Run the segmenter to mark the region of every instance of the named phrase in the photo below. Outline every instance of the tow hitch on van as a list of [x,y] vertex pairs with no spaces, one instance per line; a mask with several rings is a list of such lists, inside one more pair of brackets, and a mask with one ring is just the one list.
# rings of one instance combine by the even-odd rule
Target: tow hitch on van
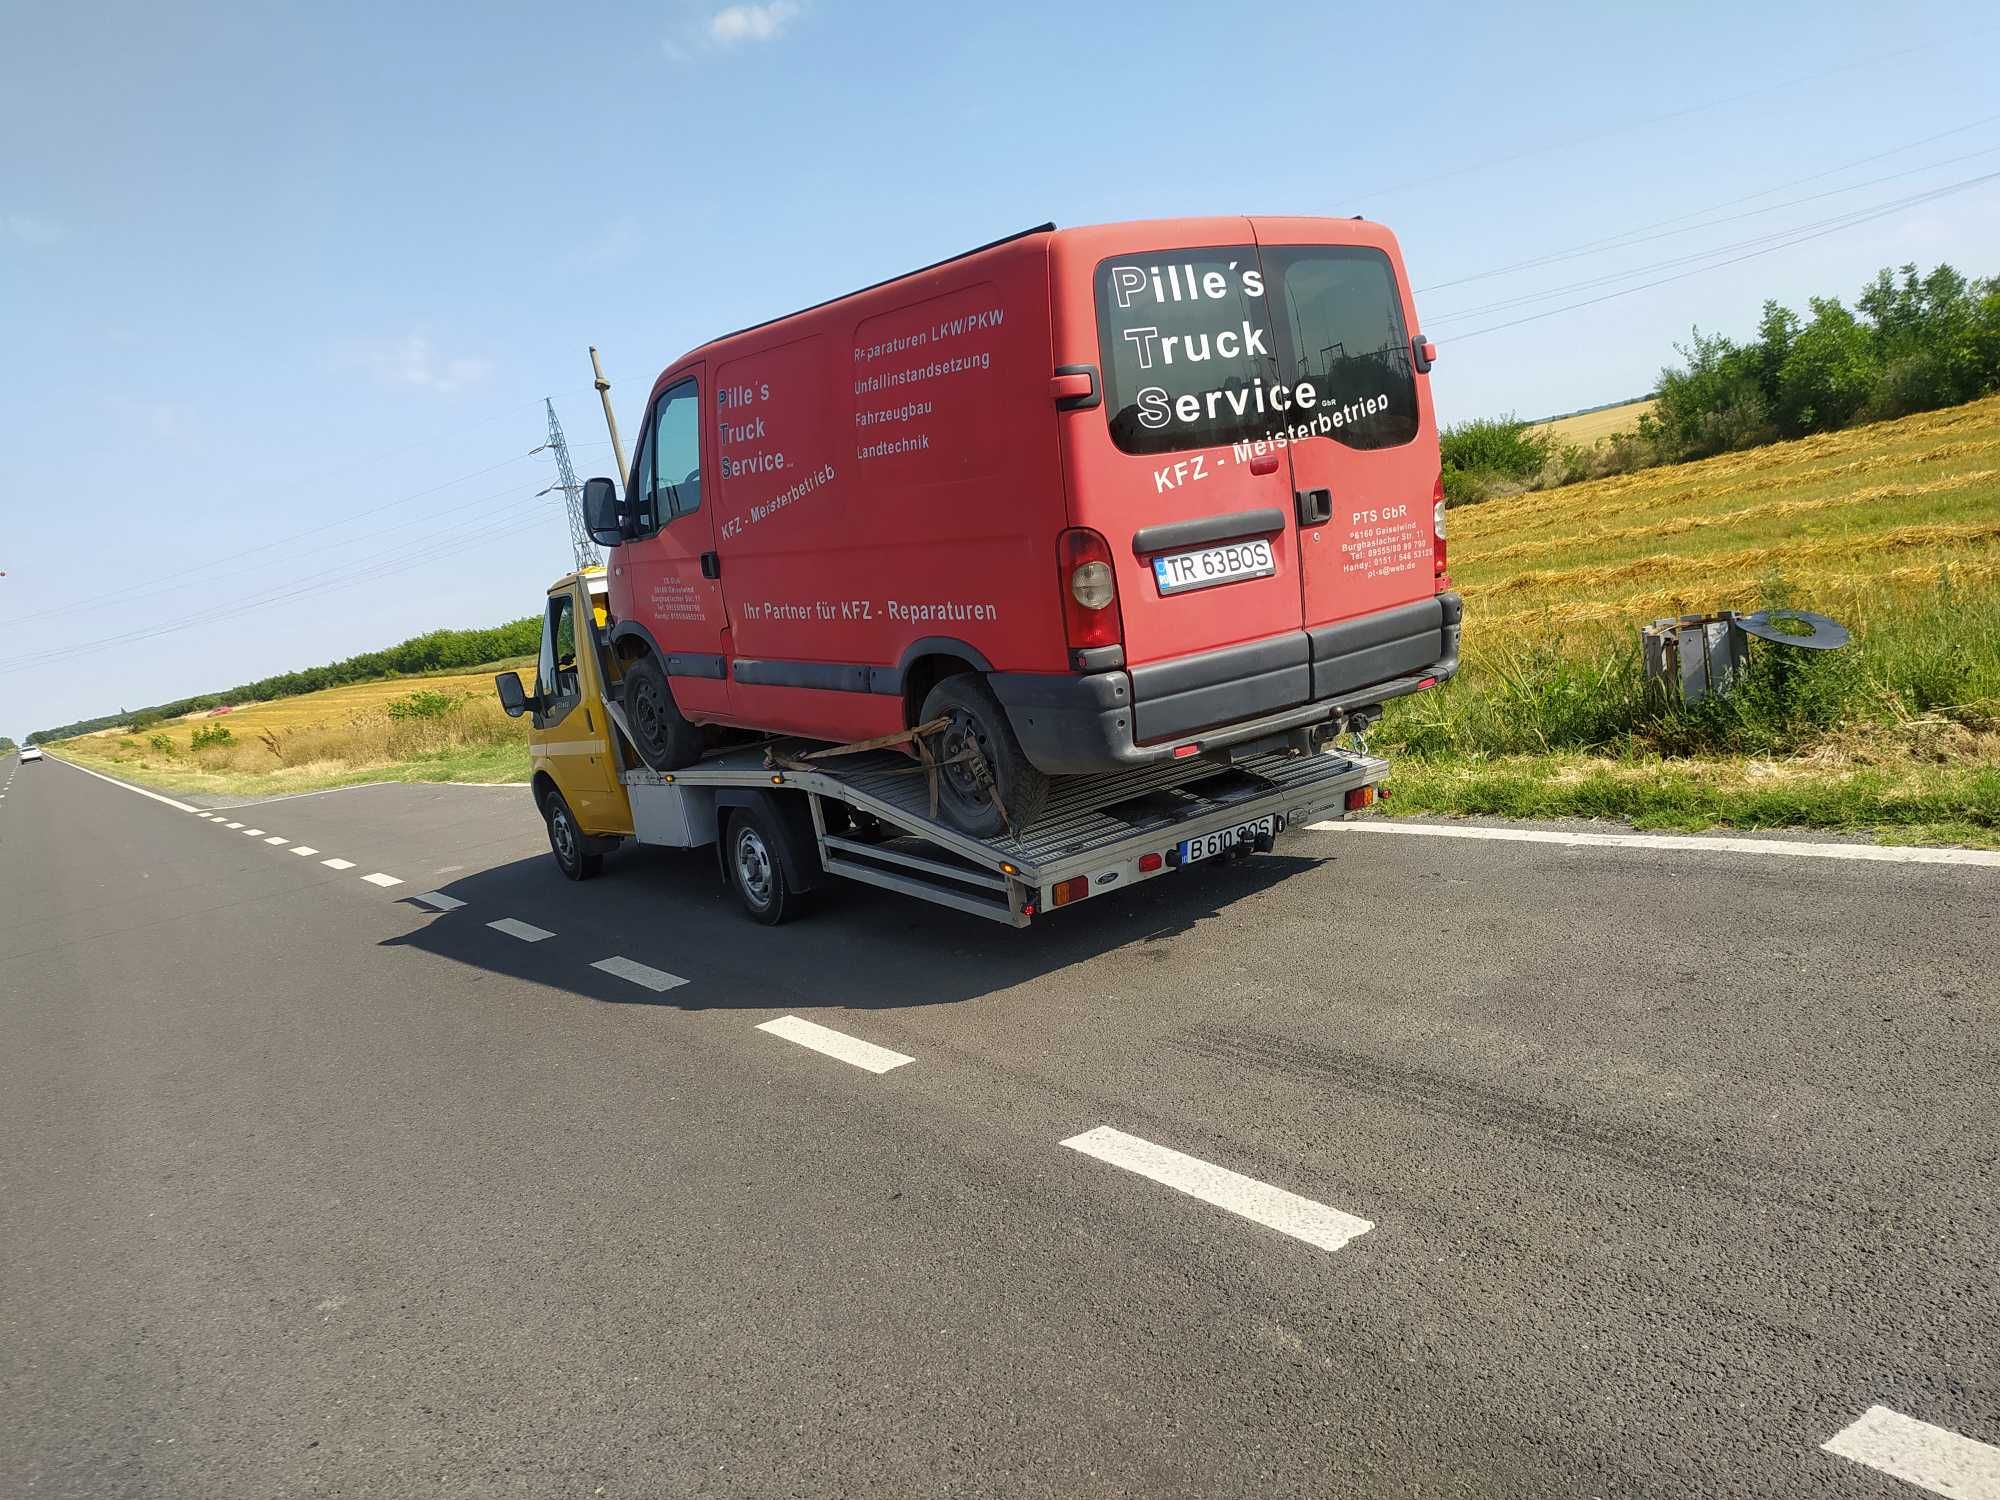
[[839,876],[1020,927],[1047,912],[1136,884],[1272,849],[1279,837],[1318,820],[1350,816],[1372,805],[1388,766],[1360,749],[1282,747],[1247,756],[1202,751],[1156,764],[1062,782],[1034,826],[988,838],[966,834],[939,815],[932,781],[939,768],[888,744],[833,746],[781,737],[721,746],[680,771],[653,772],[637,758],[603,628],[606,580],[600,568],[563,577],[550,589],[535,690],[531,695],[514,672],[495,680],[508,712],[530,715],[534,794],[558,865],[573,880],[599,875],[608,851],[624,841],[670,848],[715,847],[721,872],[749,917],[772,926],[797,914],[804,895]]

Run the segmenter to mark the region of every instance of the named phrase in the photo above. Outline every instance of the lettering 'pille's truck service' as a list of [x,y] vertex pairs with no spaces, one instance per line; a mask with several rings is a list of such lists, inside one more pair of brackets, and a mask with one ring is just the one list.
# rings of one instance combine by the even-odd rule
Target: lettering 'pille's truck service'
[[1057,778],[1245,747],[1307,749],[1457,670],[1460,602],[1448,585],[1431,367],[1394,237],[1360,220],[1215,217],[1059,230],[1048,226],[704,345],[671,364],[652,388],[624,493],[593,482],[592,526],[611,545],[608,630],[638,751],[657,772],[691,764],[703,752],[703,725],[852,743],[945,718],[947,760],[990,770],[1000,805],[978,775],[946,780],[945,811],[971,834],[1030,825]]

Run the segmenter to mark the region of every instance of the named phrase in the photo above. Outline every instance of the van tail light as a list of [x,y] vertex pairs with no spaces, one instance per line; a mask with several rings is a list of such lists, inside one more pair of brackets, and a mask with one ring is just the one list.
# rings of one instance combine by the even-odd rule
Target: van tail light
[[1446,503],[1443,479],[1441,472],[1434,484],[1433,499],[1434,552],[1434,574],[1435,592],[1443,593],[1451,586],[1447,571]]
[[1122,627],[1118,607],[1113,556],[1104,538],[1094,531],[1075,527],[1062,533],[1059,543],[1060,585],[1068,646],[1079,649],[1116,645],[1122,643]]

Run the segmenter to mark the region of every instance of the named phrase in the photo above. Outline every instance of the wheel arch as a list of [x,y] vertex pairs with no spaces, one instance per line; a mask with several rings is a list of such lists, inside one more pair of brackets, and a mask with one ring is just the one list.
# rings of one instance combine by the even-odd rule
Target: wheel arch
[[915,727],[924,701],[939,680],[965,672],[990,673],[994,670],[989,658],[968,643],[951,637],[924,637],[912,643],[904,652],[898,665],[903,701],[905,727]]

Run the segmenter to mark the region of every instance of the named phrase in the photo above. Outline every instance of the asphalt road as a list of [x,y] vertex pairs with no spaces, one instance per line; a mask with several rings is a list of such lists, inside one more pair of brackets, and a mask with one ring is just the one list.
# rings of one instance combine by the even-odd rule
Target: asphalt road
[[[1017,932],[854,886],[830,893],[808,921],[766,932],[736,915],[706,854],[621,853],[598,883],[561,881],[521,789],[389,786],[274,801],[202,818],[51,762],[0,771],[0,1493],[9,1496],[761,1496],[765,1495],[2000,1496],[2000,1360],[2000,869],[1314,832],[1246,863],[1155,882]],[[855,1064],[759,1027],[789,1015],[881,1049]]]

